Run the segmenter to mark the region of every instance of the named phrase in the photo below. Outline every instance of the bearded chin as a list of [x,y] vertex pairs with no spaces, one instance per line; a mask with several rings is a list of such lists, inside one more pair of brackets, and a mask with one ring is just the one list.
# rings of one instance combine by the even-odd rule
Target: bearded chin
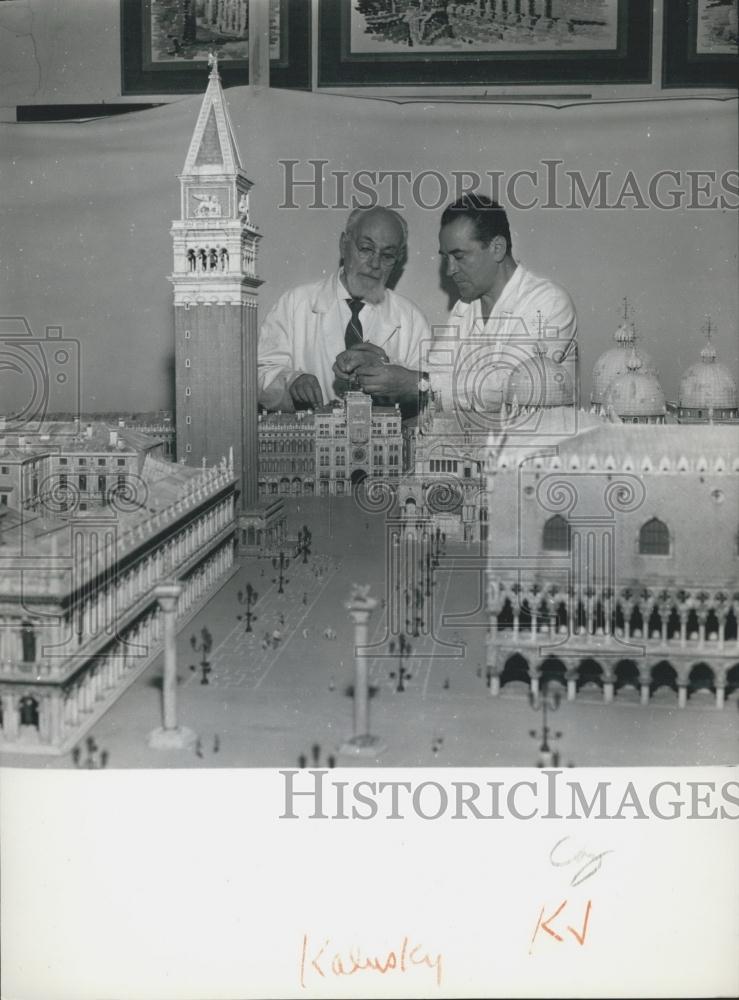
[[385,290],[384,285],[378,281],[379,282],[368,282],[365,286],[365,291],[363,296],[366,301],[372,304],[378,304],[383,301]]
[[363,276],[355,276],[352,283],[355,289],[354,294],[358,294],[366,301],[371,304],[379,304],[383,300],[385,292],[384,285],[380,279],[374,279]]
[[342,266],[340,276],[344,286],[351,295],[359,297],[371,304],[378,304],[383,301],[385,292],[385,287],[381,278],[374,279],[365,275],[355,274],[348,276]]

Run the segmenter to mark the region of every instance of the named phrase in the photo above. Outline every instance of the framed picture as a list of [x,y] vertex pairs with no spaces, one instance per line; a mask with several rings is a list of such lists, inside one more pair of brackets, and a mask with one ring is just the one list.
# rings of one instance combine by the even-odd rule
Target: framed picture
[[[121,0],[122,94],[194,93],[203,89],[209,51],[214,50],[219,54],[219,69],[224,87],[248,84],[248,0]],[[270,0],[270,86],[311,89],[311,0]]]
[[626,83],[650,82],[652,5],[641,0],[320,0],[319,37],[319,86],[448,84],[535,85]]
[[671,0],[664,6],[663,83],[664,88],[687,87],[736,88],[738,47],[737,42],[737,0]]

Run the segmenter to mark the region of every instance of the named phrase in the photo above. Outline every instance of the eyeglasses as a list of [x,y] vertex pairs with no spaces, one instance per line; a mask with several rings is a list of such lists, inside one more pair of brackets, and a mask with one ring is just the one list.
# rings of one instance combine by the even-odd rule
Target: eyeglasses
[[379,256],[381,266],[387,268],[394,266],[399,261],[399,254],[397,251],[385,250],[379,250],[373,243],[364,241],[359,243],[352,237],[352,241],[360,257],[364,262],[368,262]]

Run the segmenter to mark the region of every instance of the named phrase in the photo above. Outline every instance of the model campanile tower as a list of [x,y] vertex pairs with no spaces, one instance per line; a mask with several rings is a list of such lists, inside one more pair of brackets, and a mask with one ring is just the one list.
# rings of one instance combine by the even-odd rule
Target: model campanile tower
[[181,192],[180,218],[172,224],[174,268],[171,278],[174,288],[177,458],[189,465],[216,465],[233,447],[234,466],[240,485],[242,510],[254,507],[257,496],[257,290],[261,282],[256,273],[259,234],[250,219],[249,194],[252,185],[242,167],[222,89],[216,58],[211,56],[209,81],[180,178]]

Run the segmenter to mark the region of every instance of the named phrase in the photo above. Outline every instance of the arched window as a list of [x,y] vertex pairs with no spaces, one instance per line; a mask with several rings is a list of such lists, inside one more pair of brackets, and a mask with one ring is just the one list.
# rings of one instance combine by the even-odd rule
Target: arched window
[[39,724],[39,701],[35,698],[29,695],[20,698],[19,703],[19,721],[21,726],[27,725],[38,728]]
[[657,518],[652,518],[641,527],[639,538],[639,554],[656,555],[668,555],[670,551],[669,531],[666,525]]
[[570,527],[567,521],[559,515],[555,515],[545,522],[543,533],[543,549],[553,551],[569,551],[570,547]]

